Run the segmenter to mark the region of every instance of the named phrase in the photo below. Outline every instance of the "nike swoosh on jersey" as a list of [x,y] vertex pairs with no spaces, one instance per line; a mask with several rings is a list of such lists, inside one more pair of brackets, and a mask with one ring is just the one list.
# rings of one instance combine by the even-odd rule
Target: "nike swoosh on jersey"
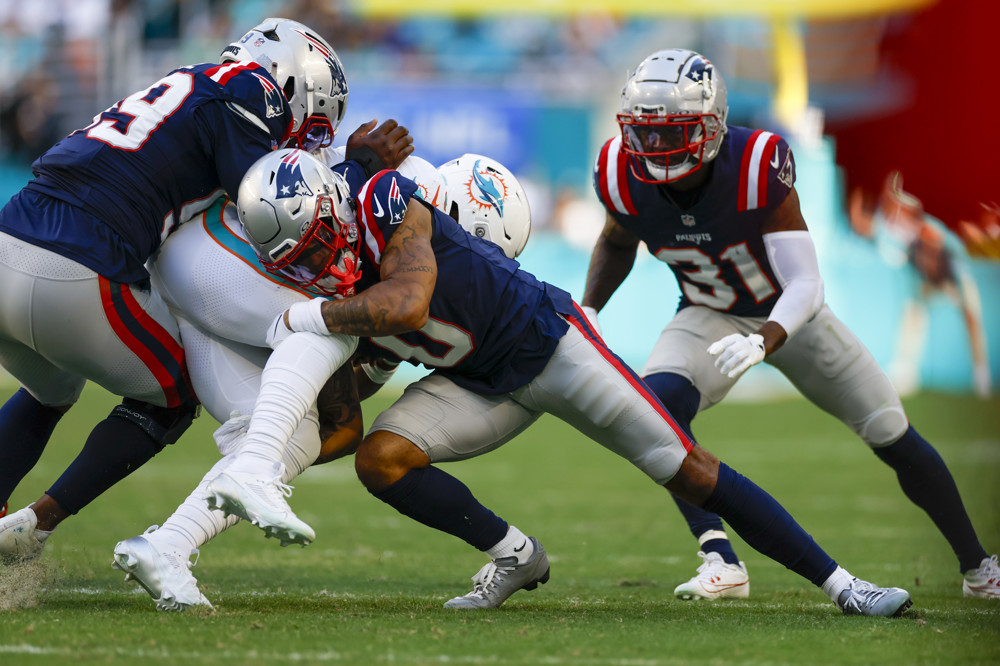
[[[373,212],[376,217],[381,217],[385,214],[376,196],[373,195],[372,198],[373,208]],[[377,210],[374,209],[377,208]]]

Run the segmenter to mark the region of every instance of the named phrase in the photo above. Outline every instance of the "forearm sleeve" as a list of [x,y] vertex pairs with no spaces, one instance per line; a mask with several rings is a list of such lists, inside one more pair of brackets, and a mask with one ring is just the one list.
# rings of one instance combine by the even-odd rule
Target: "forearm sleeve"
[[782,326],[790,337],[820,311],[824,301],[823,281],[820,276],[814,244],[807,230],[771,232],[762,236],[771,266],[783,290],[768,318]]

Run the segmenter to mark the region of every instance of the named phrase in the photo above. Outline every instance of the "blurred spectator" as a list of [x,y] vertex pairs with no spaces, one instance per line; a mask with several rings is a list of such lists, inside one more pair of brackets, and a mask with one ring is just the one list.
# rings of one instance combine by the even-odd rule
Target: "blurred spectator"
[[58,83],[46,74],[46,68],[38,68],[19,80],[14,90],[7,92],[0,107],[0,149],[16,163],[28,164],[64,136],[58,110],[60,91]]
[[926,343],[928,324],[927,307],[932,298],[941,294],[960,309],[967,330],[973,364],[973,383],[978,396],[985,398],[991,394],[991,378],[978,288],[968,266],[969,256],[961,240],[942,223],[926,213],[920,200],[902,189],[902,175],[898,171],[890,174],[884,184],[877,203],[874,207],[866,202],[861,189],[855,189],[850,196],[849,207],[851,225],[860,235],[874,240],[881,256],[889,265],[906,271],[910,279],[909,293],[903,304],[903,315],[894,359],[887,370],[899,393],[906,395],[919,389],[919,365]]

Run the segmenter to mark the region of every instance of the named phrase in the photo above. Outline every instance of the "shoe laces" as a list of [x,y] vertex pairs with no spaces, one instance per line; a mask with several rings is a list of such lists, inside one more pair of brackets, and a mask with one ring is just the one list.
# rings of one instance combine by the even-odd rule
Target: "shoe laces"
[[705,561],[696,570],[698,574],[705,574],[710,575],[713,577],[721,573],[722,569],[728,564],[719,555],[719,559],[713,558],[710,559],[710,554],[699,550],[697,554]]
[[499,566],[495,561],[491,561],[482,567],[472,579],[474,583],[474,588],[469,594],[470,596],[475,595],[485,597],[488,591],[502,583],[503,579],[508,572],[507,567]]
[[872,606],[883,596],[888,592],[888,589],[879,587],[866,581],[856,580],[852,583],[848,604],[851,604],[859,608]]
[[988,559],[984,560],[978,571],[979,574],[983,576],[996,576],[1000,575],[1000,561],[998,561],[998,555],[994,554]]
[[294,486],[281,482],[285,472],[285,467],[284,463],[278,462],[274,465],[273,470],[274,474],[269,485],[272,487],[285,498],[291,497]]

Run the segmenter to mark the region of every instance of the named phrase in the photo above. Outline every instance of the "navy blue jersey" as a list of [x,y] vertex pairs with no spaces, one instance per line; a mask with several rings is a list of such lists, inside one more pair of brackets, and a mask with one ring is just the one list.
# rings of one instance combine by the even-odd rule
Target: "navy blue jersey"
[[643,241],[653,255],[670,266],[681,288],[679,309],[694,304],[741,316],[767,316],[782,291],[768,259],[761,232],[761,223],[787,198],[795,179],[794,162],[790,148],[782,138],[770,132],[730,126],[717,156],[712,163],[713,172],[694,203],[685,209],[672,201],[660,186],[643,182],[634,176],[621,146],[620,135],[604,144],[595,165],[594,186],[599,198],[616,221]]
[[[239,183],[249,166],[287,139],[293,116],[283,93],[262,67],[252,62],[222,64],[205,64],[179,68],[147,88],[130,95],[97,116],[91,125],[76,131],[52,147],[32,165],[36,178],[27,184],[21,194],[48,197],[62,203],[59,214],[44,217],[18,214],[31,207],[24,204],[0,214],[0,230],[71,258],[116,281],[131,282],[147,277],[142,265],[174,227],[207,207],[224,192],[235,198]],[[117,243],[95,243],[93,239],[117,235]]]
[[[400,335],[361,340],[362,353],[397,360],[406,360],[432,368],[463,387],[481,394],[503,394],[525,385],[542,371],[569,326],[559,314],[576,314],[570,294],[521,270],[517,262],[506,257],[497,245],[468,234],[452,218],[418,199],[433,215],[432,247],[439,272],[430,304],[430,320],[421,330]],[[370,179],[357,195],[359,225],[362,231],[363,266],[359,292],[378,282],[382,252],[403,217],[419,186],[396,172],[385,170]]]

